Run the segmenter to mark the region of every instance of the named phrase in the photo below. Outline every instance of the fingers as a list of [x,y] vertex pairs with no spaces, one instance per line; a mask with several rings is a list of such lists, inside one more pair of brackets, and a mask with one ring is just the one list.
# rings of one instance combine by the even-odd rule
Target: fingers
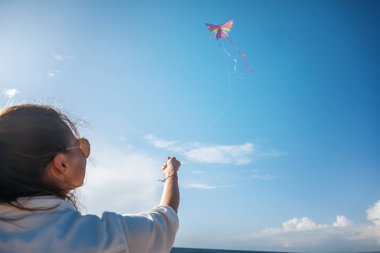
[[176,159],[176,157],[168,156],[167,158],[167,162],[162,165],[162,170],[164,171],[169,166],[171,168],[175,169],[175,171],[177,171],[181,165],[181,162]]
[[168,156],[167,160],[170,161],[168,160],[179,161],[175,159],[177,158],[175,157],[174,157]]

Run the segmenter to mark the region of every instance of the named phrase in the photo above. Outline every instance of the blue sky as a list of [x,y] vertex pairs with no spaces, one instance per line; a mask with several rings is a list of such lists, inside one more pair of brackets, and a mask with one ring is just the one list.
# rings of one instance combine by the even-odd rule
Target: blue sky
[[[0,106],[26,102],[40,102],[54,105],[66,112],[77,122],[82,133],[90,139],[94,150],[88,165],[86,184],[80,192],[84,211],[100,214],[104,210],[130,213],[143,211],[158,203],[162,186],[157,180],[162,177],[160,167],[167,155],[176,155],[183,163],[180,176],[182,200],[179,214],[182,224],[174,246],[258,250],[301,251],[354,251],[378,250],[380,246],[380,197],[379,114],[380,108],[378,67],[380,63],[380,3],[373,1],[96,1],[0,1]],[[240,57],[228,40],[215,40],[203,23],[220,24],[232,18],[236,19],[229,36],[247,55],[247,59],[254,71],[247,72]],[[236,73],[233,60],[223,51],[223,47],[238,60]]]

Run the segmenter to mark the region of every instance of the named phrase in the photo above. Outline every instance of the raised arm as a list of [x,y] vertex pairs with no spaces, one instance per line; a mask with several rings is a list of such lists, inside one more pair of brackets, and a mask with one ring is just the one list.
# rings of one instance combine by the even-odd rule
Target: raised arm
[[[161,205],[144,212],[134,215],[125,215],[107,214],[106,211],[102,218],[111,220],[115,219],[120,222],[123,229],[125,239],[128,245],[129,253],[169,253],[173,245],[179,226],[179,222],[177,214],[180,198],[179,193],[177,172],[181,164],[175,157],[168,157],[167,161],[163,164],[162,169],[165,176],[165,183],[160,204]],[[110,219],[106,217],[111,216]]]
[[180,196],[178,182],[178,177],[177,173],[181,164],[175,157],[168,157],[168,158],[167,162],[163,164],[162,168],[163,172],[165,175],[165,183],[163,193],[161,199],[160,205],[173,207],[172,208],[178,213],[178,209],[180,200]]

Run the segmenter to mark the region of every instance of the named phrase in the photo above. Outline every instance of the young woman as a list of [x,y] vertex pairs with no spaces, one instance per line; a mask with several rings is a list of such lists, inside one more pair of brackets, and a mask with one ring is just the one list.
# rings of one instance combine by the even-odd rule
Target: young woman
[[80,137],[73,123],[63,114],[54,108],[47,106],[27,104],[10,107],[0,111],[0,252],[4,253],[33,252],[94,252],[165,253],[170,252],[179,226],[177,212],[179,204],[179,193],[177,172],[181,164],[175,157],[169,157],[162,167],[166,179],[160,205],[146,212],[133,215],[122,215],[111,212],[104,212],[101,218],[94,215],[83,215],[76,209],[76,200],[73,190],[83,184],[86,168],[86,160],[90,154],[90,145],[87,139]]

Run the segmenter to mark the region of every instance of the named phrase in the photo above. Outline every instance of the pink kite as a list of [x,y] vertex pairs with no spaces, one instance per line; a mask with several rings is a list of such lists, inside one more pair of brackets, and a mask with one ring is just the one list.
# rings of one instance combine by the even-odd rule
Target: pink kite
[[214,25],[206,23],[207,26],[210,31],[214,34],[216,39],[220,39],[222,36],[222,38],[226,38],[228,37],[228,33],[231,29],[234,21],[233,18],[222,25]]
[[[209,30],[214,34],[216,39],[224,38],[228,39],[230,43],[234,46],[236,50],[241,56],[243,60],[245,66],[248,71],[252,72],[252,69],[248,64],[246,60],[246,54],[240,50],[240,49],[231,39],[228,34],[232,28],[232,27],[234,23],[234,19],[232,19],[228,21],[221,25],[215,25],[207,23],[205,23]],[[224,48],[223,48],[226,53],[231,57],[231,54]],[[236,60],[234,57],[234,61],[236,62]],[[235,67],[235,72],[236,70],[236,65]]]

